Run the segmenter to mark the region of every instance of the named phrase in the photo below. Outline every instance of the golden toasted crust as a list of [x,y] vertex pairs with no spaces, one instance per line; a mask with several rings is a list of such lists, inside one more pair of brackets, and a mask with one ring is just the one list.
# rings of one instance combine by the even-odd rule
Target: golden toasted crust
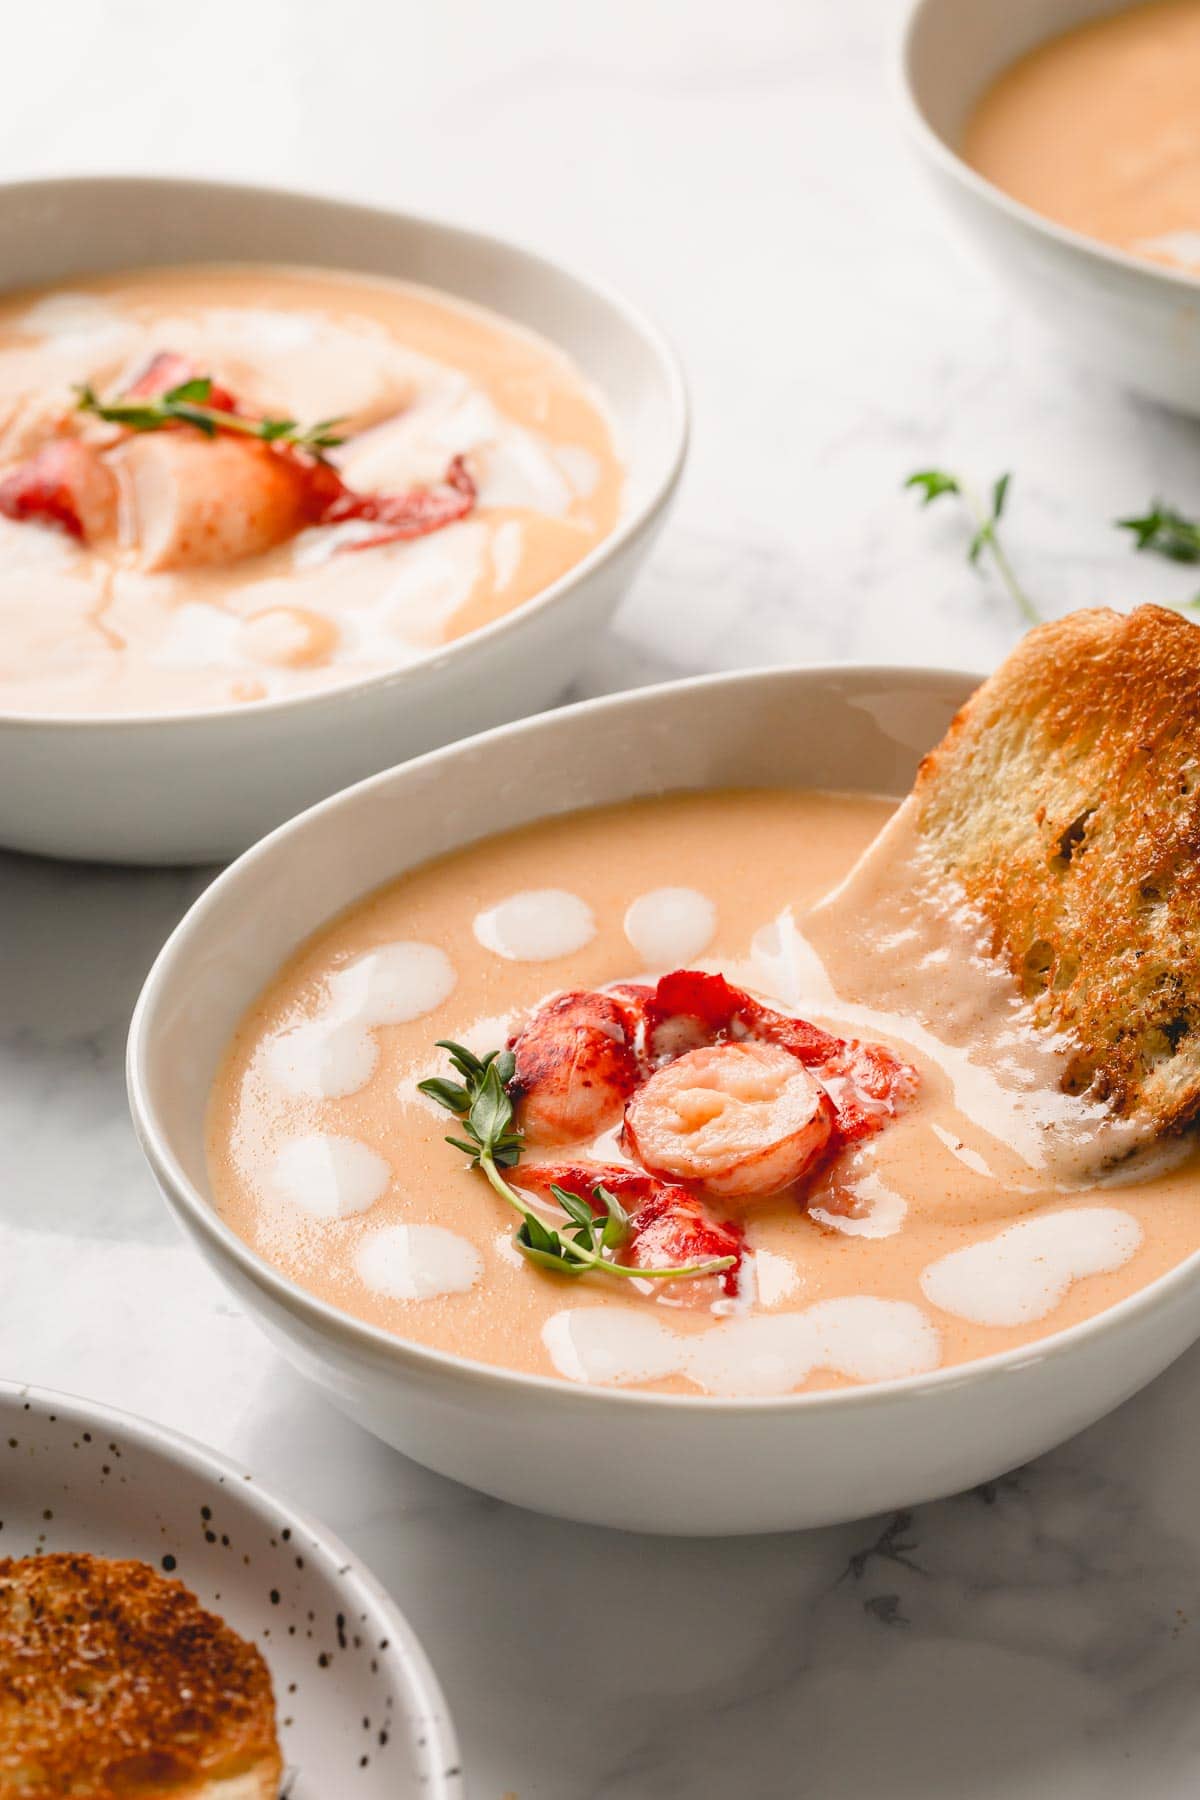
[[[59,1553],[19,1560],[0,1559],[0,1797],[27,1800],[185,1800],[225,1792],[274,1800],[282,1773],[269,1672],[258,1650],[205,1610],[182,1584],[162,1577],[143,1563]],[[218,1785],[241,1778],[235,1789]]]
[[1162,1130],[1180,1129],[1200,1114],[1200,630],[1176,613],[1147,605],[1126,616],[1107,610],[1083,611],[1035,629],[958,713],[942,742],[921,764],[915,790],[919,831],[939,864],[956,878],[993,927],[993,950],[1010,964],[1040,1023],[1068,1033],[1076,1046],[1063,1083],[1068,1092],[1090,1093]]

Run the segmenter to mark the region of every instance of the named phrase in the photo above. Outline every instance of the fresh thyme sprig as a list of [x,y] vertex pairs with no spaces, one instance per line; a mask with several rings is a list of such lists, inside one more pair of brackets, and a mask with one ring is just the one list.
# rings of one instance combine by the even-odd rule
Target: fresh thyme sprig
[[1200,524],[1159,501],[1154,501],[1144,515],[1119,519],[1113,522],[1117,528],[1134,534],[1133,548],[1137,551],[1145,551],[1181,563],[1200,563]]
[[985,506],[971,488],[958,477],[943,470],[932,469],[912,473],[905,482],[905,488],[921,490],[923,507],[946,495],[957,496],[967,506],[976,527],[968,546],[967,556],[970,563],[977,564],[985,551],[990,553],[996,570],[1027,623],[1034,624],[1041,622],[1040,613],[1019,583],[1000,541],[998,527],[1007,500],[1011,479],[1009,472],[1002,475],[992,485],[989,506]]
[[[1144,515],[1114,520],[1116,528],[1133,533],[1133,549],[1138,552],[1144,551],[1181,564],[1194,564],[1200,561],[1200,523],[1160,501],[1153,501]],[[1162,603],[1181,611],[1200,612],[1200,593],[1182,601],[1167,601]]]
[[295,447],[324,462],[325,452],[345,442],[344,436],[336,434],[337,418],[325,419],[303,430],[293,418],[252,418],[208,404],[214,385],[210,377],[194,377],[156,396],[103,403],[88,382],[76,386],[78,410],[139,432],[158,430],[176,423],[188,424],[211,438],[222,431]]
[[573,1229],[568,1232],[552,1229],[533,1212],[501,1172],[516,1167],[525,1146],[506,1087],[515,1074],[515,1059],[510,1051],[493,1051],[481,1059],[456,1042],[439,1040],[460,1080],[436,1076],[418,1082],[418,1089],[461,1121],[464,1136],[448,1136],[446,1142],[465,1153],[485,1175],[495,1192],[521,1216],[513,1241],[527,1260],[560,1274],[578,1276],[592,1270],[632,1279],[670,1280],[717,1274],[732,1266],[735,1259],[727,1256],[696,1264],[638,1267],[621,1263],[614,1255],[630,1237],[630,1219],[615,1195],[599,1183],[593,1190],[594,1211],[586,1202],[555,1184],[550,1189]]

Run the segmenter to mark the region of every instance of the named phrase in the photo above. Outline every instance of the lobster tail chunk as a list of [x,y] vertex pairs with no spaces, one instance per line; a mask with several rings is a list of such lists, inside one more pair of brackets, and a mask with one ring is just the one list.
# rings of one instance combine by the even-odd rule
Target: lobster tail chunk
[[553,1201],[552,1187],[557,1186],[597,1210],[594,1196],[597,1186],[602,1186],[618,1200],[629,1216],[630,1235],[621,1252],[622,1261],[636,1267],[681,1266],[731,1257],[736,1261],[717,1278],[723,1291],[731,1297],[737,1294],[745,1246],[744,1229],[739,1222],[719,1218],[687,1188],[623,1166],[597,1163],[568,1162],[521,1166],[519,1185],[539,1198]]

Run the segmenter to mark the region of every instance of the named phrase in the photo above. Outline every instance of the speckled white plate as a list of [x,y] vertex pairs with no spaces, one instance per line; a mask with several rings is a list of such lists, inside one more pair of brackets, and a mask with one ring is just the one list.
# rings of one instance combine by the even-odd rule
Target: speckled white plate
[[291,1800],[460,1800],[464,1792],[454,1731],[435,1676],[404,1617],[382,1588],[333,1535],[259,1485],[252,1476],[192,1441],[146,1421],[63,1394],[0,1382],[0,1553],[10,1556],[69,1549],[142,1560],[183,1580],[202,1602],[261,1648],[272,1671]]

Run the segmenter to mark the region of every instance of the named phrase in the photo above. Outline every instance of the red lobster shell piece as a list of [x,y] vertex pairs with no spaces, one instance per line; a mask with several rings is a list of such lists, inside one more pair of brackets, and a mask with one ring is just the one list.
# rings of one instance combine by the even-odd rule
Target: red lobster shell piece
[[643,1073],[636,1048],[640,1018],[636,1004],[609,992],[575,991],[560,994],[538,1010],[511,1043],[517,1068],[509,1091],[518,1103],[518,1122],[532,1144],[565,1144],[595,1137],[618,1122]]
[[737,1295],[744,1245],[744,1230],[737,1221],[717,1219],[699,1198],[684,1187],[617,1165],[581,1163],[522,1165],[518,1185],[544,1199],[552,1199],[551,1186],[556,1185],[595,1208],[594,1191],[598,1184],[609,1190],[629,1214],[631,1235],[619,1254],[622,1261],[637,1267],[680,1266],[734,1256],[734,1265],[720,1273],[720,1284],[726,1295]]
[[[440,483],[399,493],[359,493],[349,487],[330,463],[285,440],[263,442],[218,420],[209,440],[183,420],[153,431],[126,431],[115,444],[99,447],[68,437],[54,440],[0,480],[0,513],[14,519],[56,525],[89,544],[113,533],[119,480],[127,488],[131,530],[148,568],[163,569],[234,562],[269,549],[307,527],[359,520],[379,525],[378,531],[337,544],[338,551],[356,551],[429,535],[471,514],[477,503],[477,487],[461,455],[452,458]],[[200,377],[195,363],[175,351],[157,353],[121,396],[124,401],[151,400]],[[253,423],[257,415],[244,410],[232,390],[213,382],[200,406]]]
[[97,449],[72,437],[52,440],[0,480],[0,514],[12,519],[56,526],[78,539],[92,541],[108,535],[115,529],[117,494],[116,480]]

